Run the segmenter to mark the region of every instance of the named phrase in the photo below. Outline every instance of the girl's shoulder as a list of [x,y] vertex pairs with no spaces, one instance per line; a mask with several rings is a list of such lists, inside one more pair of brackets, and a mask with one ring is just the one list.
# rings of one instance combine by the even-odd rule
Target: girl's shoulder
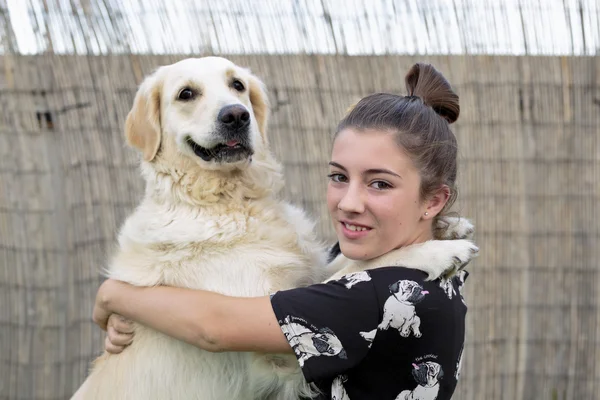
[[351,281],[359,279],[370,281],[381,299],[392,297],[397,300],[402,299],[407,302],[416,304],[426,298],[443,300],[447,298],[450,300],[457,298],[462,299],[462,290],[469,273],[465,270],[460,271],[451,277],[446,278],[442,277],[432,280],[428,280],[428,274],[422,271],[398,266],[389,266],[360,272],[356,272],[343,277],[342,280]]

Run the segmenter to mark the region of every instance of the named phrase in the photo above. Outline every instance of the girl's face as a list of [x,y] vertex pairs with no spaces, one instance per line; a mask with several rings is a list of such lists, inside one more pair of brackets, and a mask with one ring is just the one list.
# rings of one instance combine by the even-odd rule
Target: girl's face
[[394,249],[432,239],[432,218],[442,209],[448,198],[448,192],[444,190],[425,201],[420,200],[420,175],[410,159],[394,140],[393,135],[389,131],[370,130],[358,131],[352,128],[348,128],[338,133],[333,146],[327,195],[328,207],[340,245],[341,251],[346,257],[356,260],[368,260],[384,254]]

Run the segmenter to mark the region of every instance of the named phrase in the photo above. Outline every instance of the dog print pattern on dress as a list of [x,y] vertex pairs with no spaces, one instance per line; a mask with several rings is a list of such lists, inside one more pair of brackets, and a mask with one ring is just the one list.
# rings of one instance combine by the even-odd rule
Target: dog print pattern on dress
[[458,378],[459,379],[462,366],[463,357],[464,347],[464,342],[463,345],[460,350],[458,359],[456,367],[455,376],[455,378],[458,382]]
[[460,297],[461,300],[464,305],[467,306],[463,296],[463,291],[465,282],[468,276],[468,272],[464,270],[462,270],[457,274],[456,281],[457,279],[457,284]]
[[373,329],[372,331],[366,332],[359,332],[360,336],[364,338],[368,343],[369,341],[368,348],[370,348],[371,347],[376,335],[377,331],[377,329]]
[[466,305],[463,297],[462,292],[466,278],[469,274],[463,270],[456,273],[458,274],[450,278],[440,278],[440,287],[448,297],[451,300],[457,293],[456,288],[457,288],[462,302]]
[[448,297],[450,299],[452,299],[456,293],[452,280],[452,278],[440,278],[440,283],[439,285],[440,287]]
[[397,329],[402,337],[409,337],[411,330],[416,338],[421,337],[420,326],[420,318],[416,315],[415,308],[415,304],[419,303],[429,292],[424,290],[421,285],[411,280],[401,280],[389,286],[391,294],[384,304],[384,313],[382,321],[377,328],[380,330],[386,330],[391,327]]
[[[460,353],[464,343],[464,317],[466,309],[461,302],[458,273],[451,281],[454,293],[451,300],[440,286],[440,280],[427,281],[422,272],[399,267],[387,267],[368,271],[368,275],[348,274],[325,284],[282,292],[273,298],[274,310],[280,323],[284,322],[288,325],[283,328],[287,338],[296,335],[292,345],[303,366],[303,372],[308,382],[314,383],[323,394],[323,398],[347,400],[380,398],[375,394],[387,393],[387,399],[430,400],[449,400],[456,387],[456,370],[460,362]],[[317,350],[326,347],[313,345],[312,336],[319,332],[332,333],[342,342],[344,352],[342,357],[335,356],[335,338],[327,338],[331,351],[323,355]],[[449,313],[456,313],[456,324],[441,323]],[[387,365],[390,359],[406,360],[395,365]],[[368,390],[364,382],[372,382]],[[301,341],[310,344],[298,346]],[[302,325],[297,328],[292,323]]]
[[347,376],[341,375],[335,378],[332,383],[331,390],[331,400],[350,400],[350,399],[343,385],[344,382],[347,381]]
[[396,400],[436,400],[439,392],[439,382],[444,376],[443,370],[440,364],[432,361],[427,361],[417,364],[413,363],[413,369],[412,373],[413,377],[418,384],[416,388],[412,390],[403,390],[396,398]]
[[[371,281],[371,277],[367,271],[361,271],[345,275],[339,280],[347,282],[343,285],[349,289],[358,283]],[[368,348],[370,348],[375,337],[377,329],[375,329],[369,332],[358,332],[362,337],[369,342]]]
[[352,287],[358,283],[362,282],[366,282],[371,280],[371,277],[368,272],[364,271],[360,271],[360,272],[351,273],[343,276],[340,280],[341,281],[346,281],[345,286],[348,289],[352,288]]
[[312,357],[323,356],[336,356],[343,359],[347,358],[346,353],[341,342],[332,330],[328,328],[317,328],[308,324],[305,320],[291,316],[287,316],[280,324],[282,330],[297,356],[300,366],[303,367],[306,360]]

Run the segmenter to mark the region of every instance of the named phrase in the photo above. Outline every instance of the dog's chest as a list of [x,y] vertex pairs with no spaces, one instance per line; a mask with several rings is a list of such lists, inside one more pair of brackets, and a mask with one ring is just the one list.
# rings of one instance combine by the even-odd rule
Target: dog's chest
[[412,391],[412,395],[411,399],[419,400],[423,399],[424,400],[431,399],[436,397],[439,391],[439,386],[436,382],[436,384],[432,386],[424,386],[420,384]]
[[299,280],[309,275],[309,262],[298,246],[296,233],[292,225],[282,216],[270,210],[268,215],[233,213],[229,215],[209,216],[198,213],[157,213],[149,219],[147,213],[135,214],[126,221],[119,239],[120,249],[110,269],[111,276],[143,286],[161,284],[211,290],[231,295],[263,295],[275,289],[297,285]]

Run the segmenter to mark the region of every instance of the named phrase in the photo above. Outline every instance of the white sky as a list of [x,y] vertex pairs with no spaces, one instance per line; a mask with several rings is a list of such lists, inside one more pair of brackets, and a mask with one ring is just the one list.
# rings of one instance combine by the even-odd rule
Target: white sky
[[[0,52],[13,51],[24,54],[33,54],[45,51],[50,47],[56,54],[150,53],[154,54],[177,53],[184,54],[210,52],[226,54],[255,53],[429,54],[537,54],[596,55],[600,49],[600,0],[0,0],[8,9],[8,22],[0,14]],[[11,28],[14,35],[12,42],[7,35]]]

